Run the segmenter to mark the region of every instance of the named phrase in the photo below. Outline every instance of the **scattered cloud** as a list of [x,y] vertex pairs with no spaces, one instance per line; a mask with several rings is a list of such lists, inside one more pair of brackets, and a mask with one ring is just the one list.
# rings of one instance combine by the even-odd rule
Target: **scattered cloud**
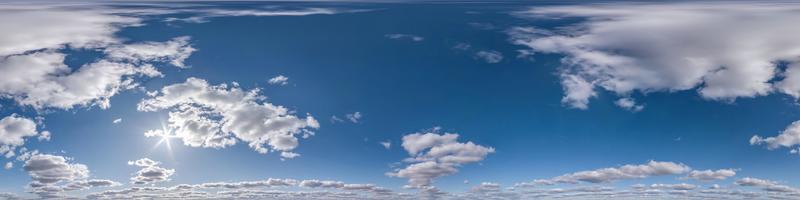
[[[14,99],[20,105],[33,107],[37,109],[51,108],[70,109],[76,106],[97,106],[103,108],[110,107],[109,99],[120,91],[133,88],[137,85],[136,77],[155,77],[163,75],[150,63],[169,62],[177,66],[183,66],[182,61],[195,50],[187,43],[188,37],[180,37],[164,43],[148,42],[137,44],[125,44],[113,34],[124,27],[140,25],[141,19],[131,16],[122,16],[94,9],[72,9],[56,6],[49,7],[4,5],[0,7],[3,11],[0,18],[13,19],[0,22],[0,27],[16,30],[0,34],[0,54],[0,73],[7,76],[0,80],[0,98]],[[99,50],[104,52],[105,57],[72,69],[64,63],[66,55],[63,51],[68,49],[80,49]]]
[[398,40],[408,40],[416,42],[420,42],[424,40],[425,38],[420,36],[409,34],[405,34],[395,33],[393,34],[388,34],[384,35],[386,38]]
[[636,179],[641,179],[654,176],[671,175],[688,173],[691,168],[681,163],[654,161],[650,161],[644,164],[634,165],[624,165],[620,167],[596,169],[597,170],[582,171],[566,174],[549,179],[541,179],[528,183],[519,184],[518,186],[551,185],[560,183],[577,184],[581,182],[592,183],[606,183],[619,180]]
[[381,144],[384,148],[389,149],[391,148],[391,141],[387,141],[389,140],[382,142],[380,142],[380,146]]
[[117,124],[122,122],[122,118],[116,118],[118,119],[114,119],[112,122],[113,124]]
[[60,156],[45,154],[35,154],[26,160],[23,168],[30,176],[32,181],[28,186],[28,191],[38,195],[43,198],[64,198],[63,191],[82,190],[94,187],[99,187],[116,186],[121,184],[113,181],[98,179],[89,179],[89,170],[86,165],[75,163],[69,163],[71,159]]
[[358,123],[361,118],[363,117],[361,113],[359,112],[355,112],[351,114],[347,114],[346,117],[349,120],[354,123]]
[[476,58],[480,59],[488,63],[492,64],[501,62],[503,60],[503,56],[500,52],[492,50],[482,50],[475,53]]
[[260,90],[256,89],[247,92],[236,86],[231,87],[225,84],[211,85],[205,80],[196,78],[189,78],[183,83],[179,83],[163,87],[157,96],[142,100],[138,106],[138,111],[150,111],[169,110],[168,130],[157,129],[146,132],[145,136],[165,136],[181,138],[185,145],[196,147],[222,148],[236,144],[237,140],[245,142],[253,149],[260,153],[267,153],[271,151],[289,152],[299,145],[298,134],[305,138],[314,134],[311,130],[319,128],[319,123],[310,115],[304,118],[300,118],[285,108],[264,101],[265,97],[258,94]]
[[408,180],[406,187],[427,190],[432,190],[436,189],[432,185],[434,179],[459,172],[457,168],[465,164],[482,161],[490,153],[494,153],[495,149],[491,147],[487,147],[475,144],[470,141],[463,143],[457,141],[459,134],[447,133],[441,134],[437,133],[438,129],[434,129],[430,132],[424,133],[414,133],[403,136],[402,146],[408,152],[411,157],[404,160],[410,164],[403,168],[385,174],[391,177],[407,178]]
[[288,77],[282,75],[278,75],[278,76],[272,78],[268,80],[268,83],[274,85],[284,85],[288,84]]
[[4,155],[7,158],[13,157],[17,148],[23,146],[24,146],[26,138],[35,137],[39,138],[39,140],[49,140],[50,136],[49,131],[37,131],[37,123],[31,119],[20,116],[16,114],[9,115],[0,120],[0,155]]
[[[525,46],[539,53],[556,53],[565,55],[559,72],[565,92],[563,102],[571,107],[585,109],[598,88],[624,96],[634,92],[645,93],[663,91],[670,92],[692,90],[696,89],[701,97],[712,100],[733,101],[737,98],[756,97],[778,92],[800,98],[800,87],[795,84],[800,78],[795,62],[800,54],[800,40],[792,34],[800,30],[794,23],[800,19],[797,4],[784,4],[780,5],[748,3],[716,4],[671,3],[667,4],[617,4],[535,7],[514,14],[526,18],[540,18],[579,17],[586,18],[583,22],[549,30],[532,27],[517,27],[509,30],[513,43]],[[786,70],[777,68],[778,62],[789,62]]]
[[616,105],[626,110],[628,110],[632,112],[638,112],[644,109],[644,105],[638,105],[635,101],[634,99],[627,97],[625,98],[621,98],[616,101],[615,102]]
[[767,137],[765,138],[758,135],[754,135],[749,142],[752,145],[766,145],[767,149],[773,150],[779,148],[784,147],[791,148],[799,144],[800,144],[800,121],[796,121],[791,124],[777,136],[773,137]]
[[131,165],[141,167],[142,169],[135,173],[135,176],[130,178],[132,184],[150,184],[154,183],[159,182],[169,181],[171,176],[175,173],[175,169],[168,169],[160,167],[160,162],[154,161],[148,158],[144,158],[134,161],[128,161],[128,165]]
[[703,181],[709,181],[724,180],[730,177],[732,177],[736,175],[736,170],[732,169],[721,169],[717,170],[706,170],[700,171],[694,170],[689,173],[687,177],[687,178],[692,179]]

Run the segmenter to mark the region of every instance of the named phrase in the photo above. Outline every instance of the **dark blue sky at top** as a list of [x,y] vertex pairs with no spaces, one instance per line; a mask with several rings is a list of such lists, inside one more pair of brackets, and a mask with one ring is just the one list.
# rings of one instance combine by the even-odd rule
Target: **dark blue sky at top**
[[[800,180],[797,173],[776,173],[796,169],[800,164],[785,151],[773,151],[751,146],[746,142],[753,134],[774,135],[800,117],[799,107],[789,97],[781,95],[739,99],[734,102],[709,101],[699,97],[695,91],[639,93],[633,95],[647,107],[640,112],[629,112],[614,105],[615,97],[603,92],[591,102],[588,110],[570,109],[560,103],[563,92],[557,75],[561,54],[540,54],[527,58],[517,58],[517,51],[527,47],[513,45],[504,31],[513,26],[557,27],[576,22],[580,19],[542,20],[518,18],[508,13],[538,4],[531,3],[411,4],[278,3],[288,7],[320,6],[364,9],[368,11],[327,15],[256,17],[216,17],[205,23],[163,22],[161,16],[144,21],[146,26],[125,28],[116,35],[129,41],[165,41],[178,36],[190,36],[193,47],[198,49],[186,62],[191,68],[160,67],[166,77],[146,80],[142,85],[151,91],[195,76],[215,84],[236,82],[246,89],[261,88],[269,102],[287,107],[302,114],[309,113],[322,123],[315,136],[301,140],[297,152],[303,154],[299,158],[283,161],[275,154],[258,154],[242,144],[223,149],[191,148],[173,139],[174,156],[170,157],[162,146],[153,148],[158,138],[145,138],[142,133],[161,126],[167,112],[138,112],[135,105],[146,96],[143,91],[129,90],[113,97],[110,109],[82,108],[44,113],[46,129],[54,133],[48,142],[30,141],[28,148],[48,152],[64,152],[76,161],[90,166],[93,176],[126,181],[136,167],[122,165],[129,160],[150,157],[178,170],[171,183],[197,183],[209,181],[244,180],[266,177],[333,179],[354,182],[368,182],[398,188],[405,184],[405,179],[385,176],[393,164],[408,156],[400,147],[401,136],[437,126],[448,132],[459,133],[461,139],[492,147],[497,151],[478,164],[464,166],[459,173],[438,179],[436,185],[446,190],[462,190],[468,186],[460,182],[496,181],[507,184],[551,177],[575,171],[657,160],[682,162],[699,169],[738,168],[750,175],[794,182]],[[1,191],[17,191],[30,179],[23,173],[5,173],[0,185]],[[73,50],[67,61],[73,69],[98,58],[97,52]],[[476,58],[474,51],[493,50],[504,54],[502,62],[490,64]],[[330,118],[360,111],[365,116],[360,123],[331,123]],[[0,116],[23,112],[35,117],[34,109],[12,107],[12,101],[3,100]],[[424,36],[424,41],[392,40],[383,36],[392,32]],[[268,79],[278,75],[289,76],[289,85],[281,87],[267,84]],[[233,2],[213,5],[243,8],[277,3],[255,3]],[[469,44],[472,49],[464,51],[453,47],[461,43]],[[386,150],[378,142],[392,141],[392,149]],[[492,28],[478,28],[470,23],[492,24]],[[124,120],[119,124],[110,123],[116,117]]]

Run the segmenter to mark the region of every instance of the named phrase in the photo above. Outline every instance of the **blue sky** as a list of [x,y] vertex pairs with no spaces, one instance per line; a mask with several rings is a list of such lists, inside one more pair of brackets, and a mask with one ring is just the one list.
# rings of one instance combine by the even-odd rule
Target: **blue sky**
[[9,29],[0,37],[0,123],[0,165],[0,198],[128,198],[361,199],[598,199],[737,199],[800,198],[797,151],[800,140],[800,106],[800,69],[795,66],[800,49],[794,22],[800,19],[800,5],[789,3],[736,2],[732,3],[535,3],[201,2],[38,4],[13,2],[0,4],[0,25]]

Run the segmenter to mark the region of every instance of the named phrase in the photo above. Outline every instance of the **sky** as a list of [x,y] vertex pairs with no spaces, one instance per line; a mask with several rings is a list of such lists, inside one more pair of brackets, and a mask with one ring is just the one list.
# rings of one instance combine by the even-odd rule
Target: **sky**
[[742,1],[728,2],[479,2],[134,2],[17,2],[0,2],[0,74],[0,199],[554,199],[800,199],[800,131],[800,39],[795,34],[800,31],[800,4],[788,2]]

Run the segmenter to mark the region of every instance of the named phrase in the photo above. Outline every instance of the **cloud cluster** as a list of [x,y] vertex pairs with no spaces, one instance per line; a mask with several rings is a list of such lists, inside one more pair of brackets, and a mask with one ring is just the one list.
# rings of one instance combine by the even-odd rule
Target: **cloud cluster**
[[36,194],[44,198],[63,198],[63,191],[83,190],[95,187],[104,187],[121,185],[113,181],[101,179],[89,179],[89,170],[86,165],[75,163],[68,163],[69,159],[61,156],[45,154],[35,154],[26,160],[23,169],[31,176],[32,181],[28,186],[29,192]]
[[636,165],[626,165],[615,168],[605,168],[587,171],[582,171],[564,175],[553,178],[549,181],[556,183],[568,183],[575,184],[579,182],[602,183],[627,179],[639,179],[654,176],[668,175],[681,174],[689,172],[690,168],[684,164],[671,162],[649,161],[648,163]]
[[[206,80],[195,78],[189,78],[183,83],[179,83],[163,87],[156,95],[151,98],[142,100],[138,106],[138,111],[148,111],[169,110],[168,130],[151,130],[144,134],[148,136],[164,136],[181,138],[185,145],[196,147],[222,148],[233,145],[239,140],[248,143],[250,147],[260,153],[267,153],[273,151],[290,152],[298,146],[299,136],[305,138],[313,135],[312,130],[319,128],[319,123],[311,116],[301,118],[295,115],[287,109],[264,101],[265,97],[258,94],[260,90],[245,91],[235,85],[231,87],[225,84],[211,85]],[[297,154],[283,153],[284,158],[296,157]]]
[[[3,6],[0,18],[16,20],[4,20],[0,25],[14,31],[0,32],[0,63],[0,74],[6,75],[0,81],[0,98],[13,99],[20,105],[33,107],[37,109],[51,108],[70,109],[76,106],[96,106],[107,109],[110,105],[109,99],[120,91],[137,87],[137,77],[155,77],[163,75],[152,65],[156,63],[167,62],[183,68],[183,62],[194,50],[188,43],[188,37],[180,37],[163,43],[149,42],[138,44],[124,44],[113,35],[120,29],[127,26],[134,26],[140,24],[140,19],[115,15],[91,9],[76,10],[56,7],[25,7]],[[70,67],[65,64],[65,50],[82,50],[104,51],[105,57],[83,65]]]
[[687,176],[687,178],[692,179],[703,181],[708,181],[723,180],[736,175],[736,170],[732,169],[721,169],[717,170],[704,170],[700,171],[696,170],[691,171]]
[[175,169],[169,169],[163,168],[159,166],[160,162],[154,161],[148,158],[144,158],[134,161],[129,161],[127,165],[132,165],[137,166],[142,168],[134,174],[136,175],[130,178],[132,184],[150,184],[158,182],[169,181],[171,176],[175,173]]
[[426,189],[433,189],[432,183],[436,178],[452,174],[458,172],[457,168],[465,164],[482,161],[489,153],[493,153],[495,149],[491,147],[487,147],[475,144],[470,141],[463,143],[457,141],[459,135],[452,133],[438,134],[438,128],[426,133],[414,133],[406,135],[402,138],[402,146],[412,157],[405,159],[406,162],[413,163],[401,169],[394,169],[396,170],[385,174],[392,177],[408,178],[408,184],[405,186],[409,188]]
[[[50,133],[47,131],[37,131],[37,124],[33,120],[14,114],[9,115],[0,120],[0,155],[3,155],[8,158],[15,156],[15,152],[18,147],[23,146],[27,138],[36,137],[40,140],[49,140]],[[6,164],[7,169],[14,165],[9,163],[10,164]]]
[[[672,3],[668,4],[617,4],[537,7],[514,14],[527,18],[550,18],[577,17],[586,19],[579,23],[547,30],[531,27],[516,27],[509,31],[513,43],[529,47],[535,52],[564,54],[559,75],[566,93],[561,102],[571,107],[582,109],[588,108],[589,99],[597,96],[596,89],[604,89],[624,98],[634,92],[681,91],[696,89],[701,97],[712,100],[732,101],[737,98],[761,96],[777,92],[800,98],[800,75],[797,63],[800,53],[800,40],[792,34],[800,31],[800,27],[792,25],[800,19],[797,4],[783,4],[779,5],[747,3],[721,4]],[[786,64],[785,70],[777,66]]]

